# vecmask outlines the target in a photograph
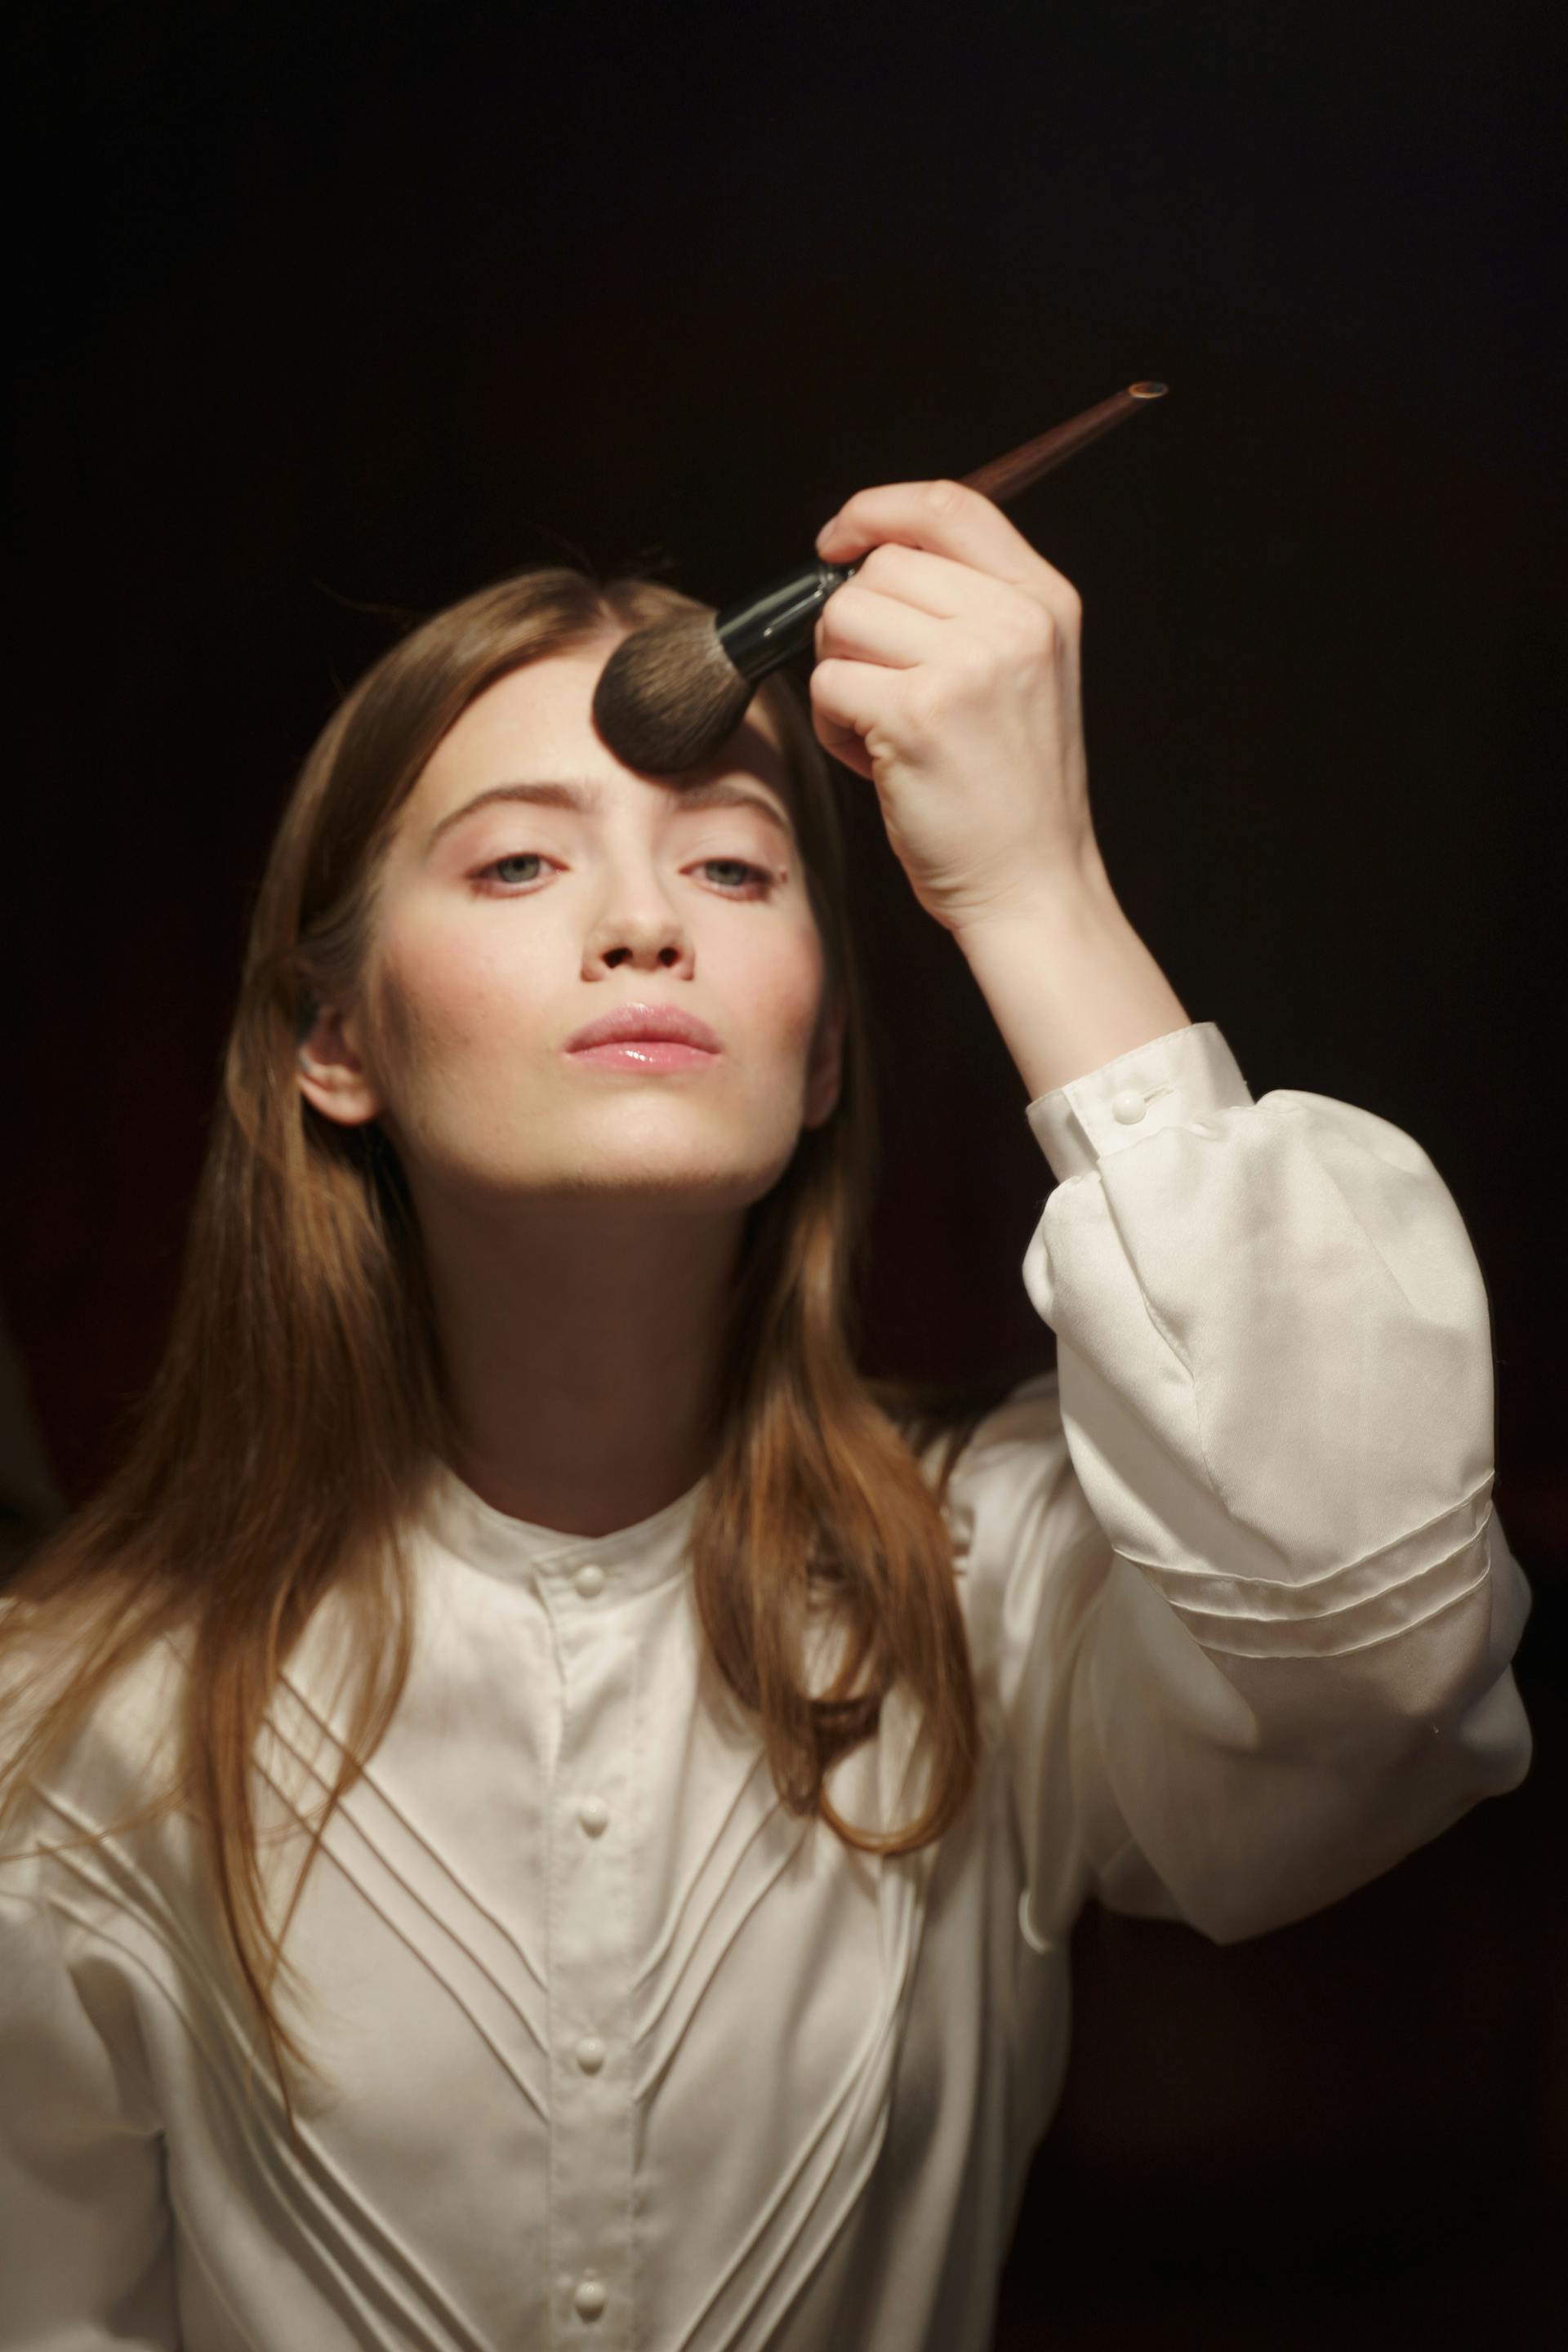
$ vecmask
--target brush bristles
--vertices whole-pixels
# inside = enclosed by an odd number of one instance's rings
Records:
[[[592,711],[600,734],[611,750],[628,766],[661,774],[699,765],[715,754],[742,720],[755,687],[740,674],[718,639],[714,614],[680,617],[644,628],[625,638],[605,665],[595,688]]]

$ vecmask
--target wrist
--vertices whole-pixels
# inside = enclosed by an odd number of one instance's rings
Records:
[[[1007,897],[978,914],[949,927],[964,953],[983,952],[989,942],[1020,934],[1038,935],[1070,926],[1098,926],[1127,921],[1096,845],[1081,856],[1031,880],[1021,882]]]
[[[1189,1025],[1192,1018],[1105,881],[1086,877],[1080,883],[1055,882],[964,928],[959,941],[1033,1101],[1142,1045]]]

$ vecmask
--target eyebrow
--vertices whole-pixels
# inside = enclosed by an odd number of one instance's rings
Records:
[[[445,834],[485,805],[502,801],[554,806],[586,814],[596,814],[603,809],[603,793],[597,785],[585,780],[508,781],[487,789],[439,820],[427,835],[422,854],[426,858]],[[794,834],[789,819],[772,800],[723,778],[676,788],[679,808],[700,810],[719,806],[749,806],[771,821],[794,847]]]

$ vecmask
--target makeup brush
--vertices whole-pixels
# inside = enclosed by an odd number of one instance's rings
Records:
[[[646,627],[626,636],[606,661],[595,691],[592,712],[603,740],[622,761],[645,772],[669,773],[700,764],[715,753],[739,724],[759,679],[810,643],[816,616],[828,597],[859,568],[864,557],[848,565],[816,559],[715,614],[683,614]],[[1134,383],[962,478],[999,504],[1013,497],[1169,388],[1159,382]]]

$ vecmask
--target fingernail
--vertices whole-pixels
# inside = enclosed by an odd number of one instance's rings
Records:
[[[837,517],[836,516],[822,526],[816,536],[816,544],[818,554],[825,553],[825,542],[828,541],[837,528]]]

